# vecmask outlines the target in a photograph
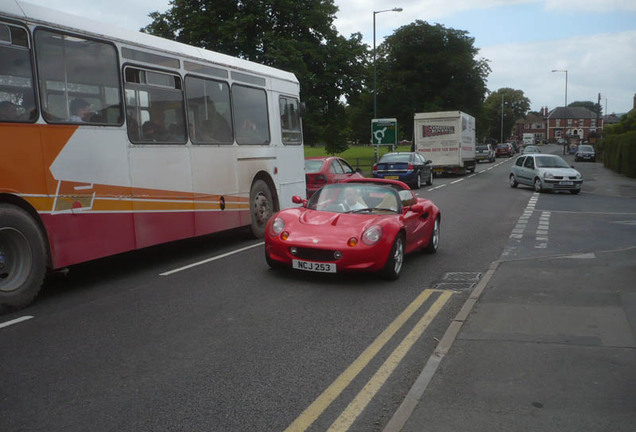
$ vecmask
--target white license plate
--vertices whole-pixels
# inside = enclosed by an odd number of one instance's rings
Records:
[[[332,263],[322,263],[307,261],[297,260],[292,260],[292,265],[294,269],[302,270],[307,271],[329,273],[336,273],[336,265]]]
[[[569,181],[562,181],[558,184],[566,186],[570,186],[573,185],[573,182]]]

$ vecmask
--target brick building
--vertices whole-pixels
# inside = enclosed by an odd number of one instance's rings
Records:
[[[516,120],[513,134],[518,142],[522,142],[523,134],[529,133],[533,133],[535,144],[547,139],[547,119],[546,119],[548,112],[547,108],[542,108],[540,114],[529,113],[525,118]]]
[[[575,137],[583,141],[588,141],[591,132],[600,132],[603,126],[603,118],[586,108],[582,107],[558,107],[550,111],[547,117],[547,127],[546,134],[548,142],[555,142],[561,138]]]

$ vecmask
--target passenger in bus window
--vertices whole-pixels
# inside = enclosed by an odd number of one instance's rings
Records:
[[[18,111],[17,106],[13,103],[9,101],[0,101],[0,121],[14,121],[19,119]]]
[[[91,115],[90,108],[90,104],[86,100],[79,98],[72,100],[70,106],[70,110],[71,116],[67,119],[71,122],[79,123],[87,121],[89,116]]]
[[[159,126],[150,120],[145,122],[142,126],[142,141],[160,141],[163,135]]]

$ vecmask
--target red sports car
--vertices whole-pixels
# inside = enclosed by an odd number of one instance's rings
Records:
[[[286,267],[311,272],[334,273],[353,271],[378,271],[387,279],[394,280],[399,277],[405,254],[417,250],[435,254],[439,245],[441,213],[432,201],[417,197],[406,184],[395,180],[373,179],[352,179],[339,183],[326,185],[307,200],[294,196],[293,201],[303,207],[285,209],[275,214],[268,222],[265,232],[265,257],[271,268]]]
[[[313,157],[305,159],[305,170],[307,193],[308,200],[317,190],[327,184],[340,182],[350,178],[365,178],[360,173],[352,168],[344,159],[334,156],[329,157]]]

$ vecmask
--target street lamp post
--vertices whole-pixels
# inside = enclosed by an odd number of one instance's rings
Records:
[[[567,108],[567,89],[568,75],[568,71],[566,70],[552,70],[552,72],[564,72],[565,74],[565,103],[564,108]]]
[[[377,118],[377,83],[376,60],[376,14],[387,12],[400,12],[404,9],[397,7],[396,8],[385,10],[373,11],[373,78],[374,76],[373,86],[374,106],[373,119]]]
[[[503,139],[504,121],[504,94],[502,93],[501,112],[501,126],[500,143],[503,143]]]

